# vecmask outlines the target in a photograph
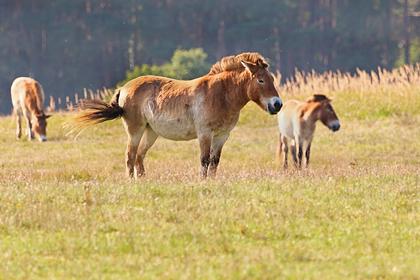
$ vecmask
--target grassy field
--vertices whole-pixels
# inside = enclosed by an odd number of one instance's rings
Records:
[[[252,104],[246,107],[224,150],[217,180],[199,180],[199,158],[197,141],[175,142],[159,139],[146,158],[146,177],[138,181],[129,181],[124,174],[125,133],[119,120],[87,129],[77,140],[66,136],[62,125],[71,118],[70,114],[56,114],[49,123],[49,141],[45,143],[14,140],[14,120],[10,117],[0,118],[0,279],[72,278],[87,279],[124,279],[133,278],[156,279],[280,279],[420,279],[420,214],[419,210],[420,172],[420,86],[415,85],[391,88],[374,87],[364,91],[338,89],[330,92],[343,128],[335,135],[319,124],[313,146],[310,170],[283,172],[274,157],[277,140],[276,120]]]

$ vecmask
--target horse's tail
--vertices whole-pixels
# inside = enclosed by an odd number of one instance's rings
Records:
[[[121,117],[124,112],[123,108],[119,106],[119,102],[118,102],[120,95],[120,90],[118,89],[113,96],[110,103],[105,102],[101,100],[95,99],[86,99],[82,100],[79,104],[79,108],[81,109],[80,113],[75,116],[75,121],[82,125],[92,125],[96,124]]]

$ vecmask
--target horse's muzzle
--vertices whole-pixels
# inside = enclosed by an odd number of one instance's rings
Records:
[[[281,109],[283,104],[282,103],[279,97],[273,97],[267,105],[267,109],[270,114],[277,114],[280,110]]]
[[[334,132],[335,132],[339,130],[340,128],[341,127],[339,122],[337,121],[335,122],[334,122],[328,127]]]

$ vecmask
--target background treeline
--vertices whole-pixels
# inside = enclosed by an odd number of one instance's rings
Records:
[[[250,50],[260,52],[271,60],[272,69],[279,69],[284,78],[293,73],[294,69],[323,71],[332,70],[354,71],[358,68],[369,70],[381,67],[390,68],[408,62],[420,61],[418,12],[420,8],[420,0],[198,0],[65,0],[43,1],[21,0],[1,0],[0,5],[0,113],[10,113],[9,86],[16,76],[27,75],[35,77],[43,84],[47,95],[64,96],[79,92],[84,88],[110,87],[130,76],[140,73],[168,73],[175,77],[188,78],[202,73],[203,69],[222,56]],[[175,52],[178,49],[189,49],[195,50]]]

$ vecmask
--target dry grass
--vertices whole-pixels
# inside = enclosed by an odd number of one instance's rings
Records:
[[[223,152],[219,175],[216,180],[200,181],[198,174],[199,166],[197,141],[175,142],[159,139],[146,158],[146,177],[138,182],[128,181],[124,175],[125,134],[119,121],[99,125],[86,131],[75,141],[65,136],[62,125],[71,117],[66,113],[54,115],[49,125],[49,143],[14,141],[14,124],[9,116],[0,120],[0,278],[71,278],[114,279],[137,278],[231,279],[280,278],[304,279],[347,278],[383,278],[418,279],[420,274],[418,256],[420,250],[419,221],[420,117],[420,83],[418,79],[405,83],[398,79],[393,86],[381,82],[369,88],[348,86],[338,89],[328,85],[334,79],[312,74],[303,84],[287,87],[291,94],[283,94],[284,98],[304,98],[311,93],[311,82],[320,91],[334,97],[334,104],[342,121],[342,130],[334,135],[320,125],[314,141],[312,167],[308,170],[282,172],[274,158],[277,135],[275,119],[251,104],[244,111]],[[411,69],[411,76],[419,71]],[[386,112],[377,109],[386,108]]]

